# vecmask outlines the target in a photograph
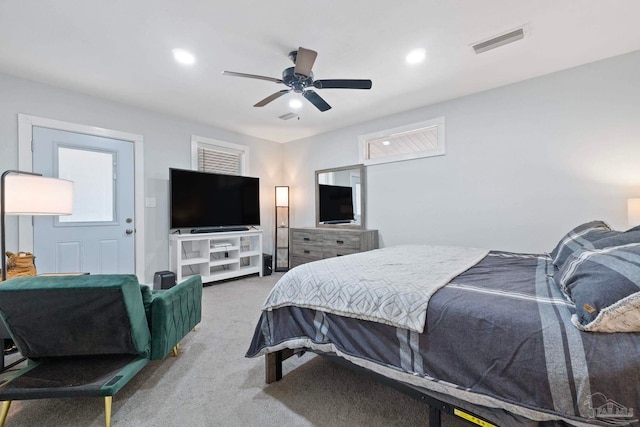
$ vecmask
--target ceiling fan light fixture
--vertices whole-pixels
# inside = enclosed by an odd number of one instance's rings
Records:
[[[414,49],[407,54],[406,58],[406,62],[410,64],[416,64],[420,63],[424,61],[426,57],[426,49],[422,48],[416,48],[418,49]]]
[[[174,59],[179,63],[186,65],[192,65],[195,61],[195,56],[189,52],[183,49],[182,49],[177,48],[172,50],[173,56],[174,54]]]
[[[289,101],[289,107],[293,109],[299,109],[301,108],[303,104],[300,99],[294,98]]]

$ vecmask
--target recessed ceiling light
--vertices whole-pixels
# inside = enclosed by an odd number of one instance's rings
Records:
[[[413,50],[408,53],[406,57],[406,61],[410,64],[416,64],[421,62],[425,60],[426,54],[426,50],[423,48],[419,48]]]
[[[390,141],[386,140],[381,142],[382,144],[382,145],[386,146],[390,145]]]
[[[289,106],[294,109],[298,109],[302,107],[302,103],[299,99],[295,98],[289,101]]]
[[[195,58],[194,55],[187,51],[183,49],[177,49],[177,48],[172,50],[172,52],[176,61],[182,64],[189,65],[193,64],[195,62]]]

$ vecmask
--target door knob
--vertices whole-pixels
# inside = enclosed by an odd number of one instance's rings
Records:
[[[128,235],[133,234],[134,230],[132,229],[126,229],[125,233]]]

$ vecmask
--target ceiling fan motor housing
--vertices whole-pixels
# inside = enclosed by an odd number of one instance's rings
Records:
[[[305,88],[313,86],[313,73],[311,72],[309,78],[301,75],[297,75],[294,73],[295,67],[291,67],[284,70],[282,74],[282,80],[285,85],[293,89],[294,92],[299,93],[303,92]]]

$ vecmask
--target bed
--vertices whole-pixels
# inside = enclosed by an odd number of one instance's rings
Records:
[[[281,378],[281,362],[294,353],[311,351],[366,372],[430,404],[430,427],[439,426],[439,411],[445,411],[482,426],[639,425],[636,415],[640,401],[640,229],[617,232],[598,220],[575,227],[563,237],[550,254],[521,254],[498,251],[453,251],[449,248],[410,246],[388,248],[310,263],[291,269],[280,280],[265,303],[246,357],[265,356],[268,382]],[[425,298],[413,287],[403,288],[403,283],[418,280],[421,276],[440,277],[427,285],[424,317],[418,316]],[[458,257],[466,259],[449,272],[440,265],[446,257]],[[385,287],[394,290],[392,297],[381,292]],[[362,307],[351,310],[354,300]],[[444,252],[444,257],[433,256],[438,251]]]

